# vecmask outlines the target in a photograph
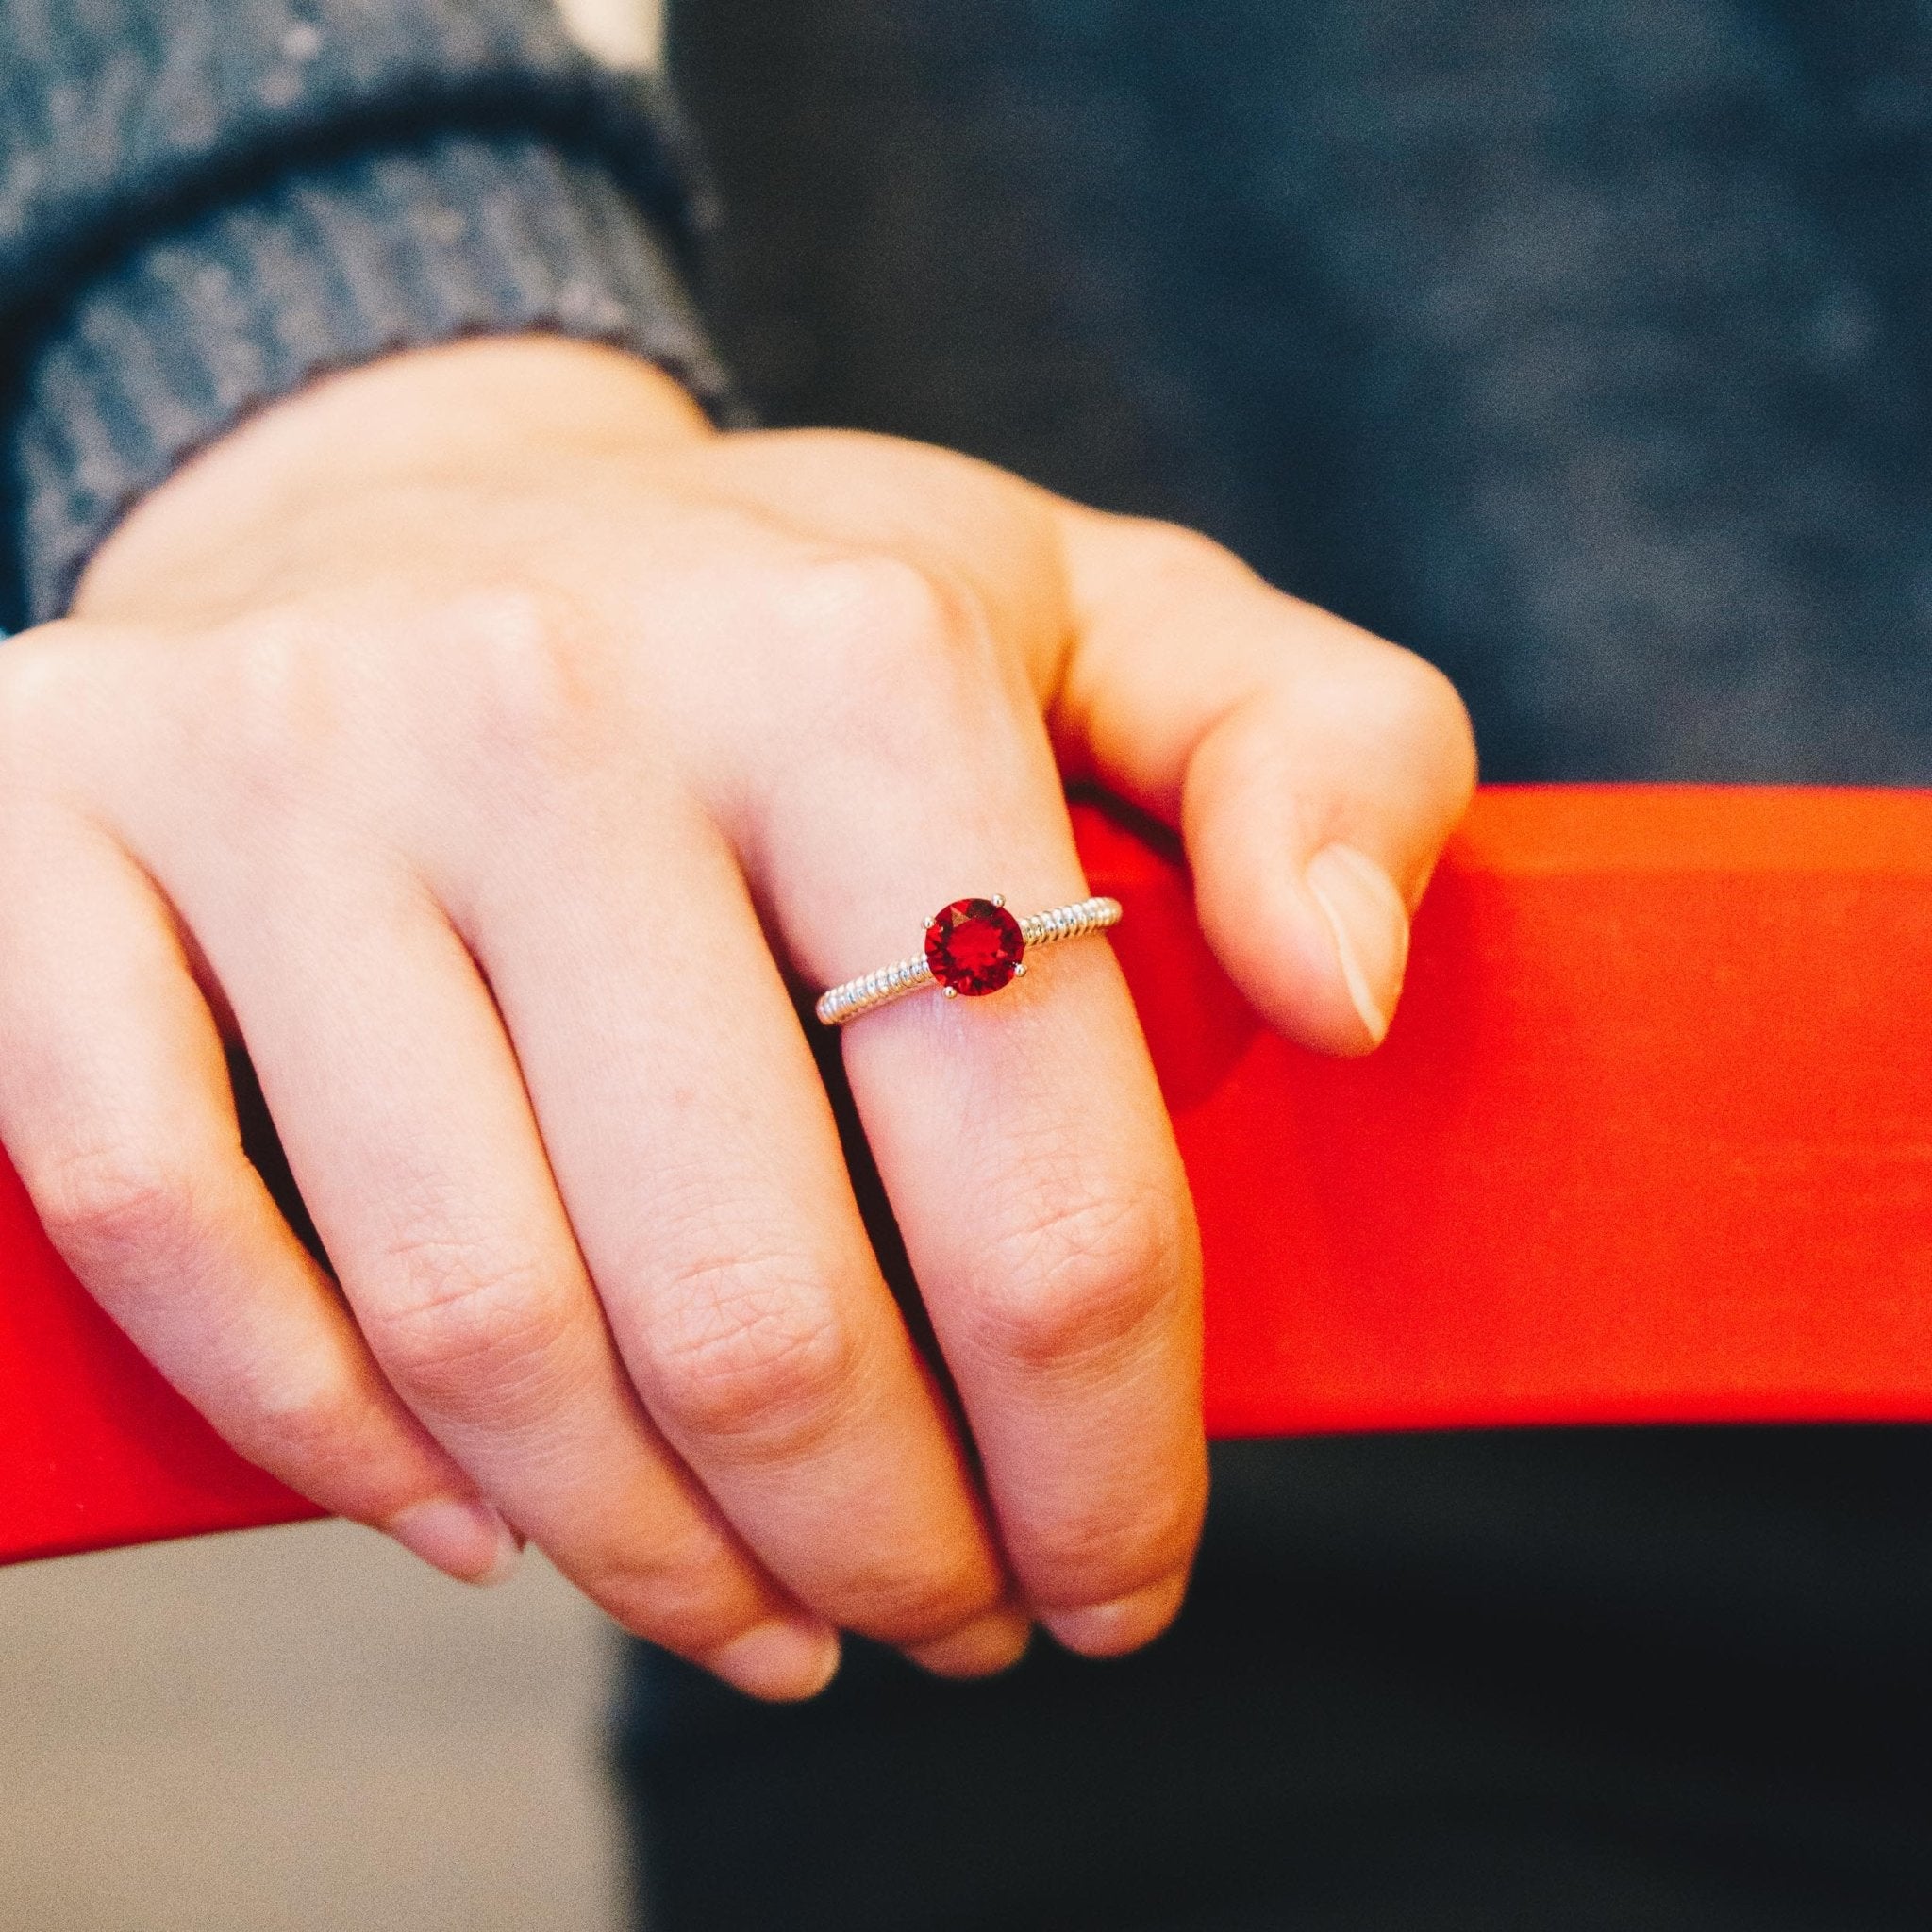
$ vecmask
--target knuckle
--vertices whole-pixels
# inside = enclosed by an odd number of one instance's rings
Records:
[[[1164,1191],[1148,1184],[1134,1190],[1054,1202],[990,1252],[992,1271],[975,1298],[978,1345],[1027,1368],[1066,1367],[1120,1349],[1169,1317],[1184,1289],[1192,1235],[1185,1214]]]
[[[931,676],[934,660],[960,656],[985,640],[987,626],[972,597],[962,589],[910,559],[884,552],[858,552],[818,558],[790,579],[784,595],[801,644],[816,670],[832,687],[864,693],[872,709],[909,684],[923,686]]]
[[[75,1272],[88,1282],[152,1269],[192,1242],[205,1224],[198,1175],[175,1157],[129,1145],[66,1154],[23,1176],[49,1238]]]
[[[1151,1491],[1133,1503],[1114,1498],[1109,1505],[1071,1519],[1059,1526],[1043,1562],[1042,1595],[1051,1602],[1077,1606],[1118,1599],[1167,1578],[1189,1562],[1198,1542],[1205,1506],[1205,1484],[1196,1483]]]
[[[575,767],[599,710],[586,626],[550,596],[525,585],[505,585],[477,591],[444,613],[443,629],[452,655],[460,660],[468,720],[478,752],[492,767],[563,773]]]
[[[685,1656],[700,1656],[724,1644],[770,1611],[743,1559],[736,1554],[722,1531],[695,1514],[682,1534],[664,1535],[661,1528],[648,1547],[604,1552],[575,1573],[575,1579],[627,1630]]]
[[[342,1376],[325,1375],[301,1381],[274,1365],[264,1365],[263,1372],[247,1391],[242,1419],[231,1439],[240,1453],[263,1465],[294,1473],[310,1484],[328,1484],[369,1459],[373,1409],[367,1394]]]
[[[220,682],[219,703],[206,708],[220,720],[219,737],[210,722],[206,743],[191,747],[208,756],[210,766],[242,792],[245,809],[270,814],[282,810],[338,753],[344,721],[334,675],[341,666],[329,660],[329,642],[311,617],[301,611],[270,608],[206,640],[198,655],[201,675]]]
[[[16,781],[39,764],[52,709],[58,705],[68,661],[64,639],[55,643],[44,630],[11,639],[0,656],[0,782]]]
[[[223,827],[227,855],[243,871],[261,864],[268,852],[287,853],[302,827],[312,825],[318,802],[345,795],[344,776],[358,773],[357,655],[310,610],[273,606],[221,625],[182,642],[177,676],[187,701],[169,709],[156,742],[172,771],[192,770],[196,775],[199,808]]]
[[[756,1615],[749,1620],[741,1610],[721,1607],[714,1600],[717,1593],[707,1582],[632,1573],[612,1573],[607,1579],[585,1585],[587,1591],[628,1634],[689,1658],[701,1658],[720,1649],[764,1618]]]
[[[989,1590],[985,1570],[978,1565],[949,1567],[879,1567],[857,1577],[841,1594],[841,1622],[878,1641],[899,1644],[920,1644],[943,1637],[993,1607],[998,1592]]]
[[[200,710],[220,724],[198,727],[206,741],[195,746],[245,805],[275,815],[350,776],[367,777],[399,715],[422,729],[424,744],[441,758],[470,762],[494,785],[576,770],[600,710],[587,627],[556,597],[520,584],[485,584],[458,594],[420,596],[390,614],[377,633],[346,639],[314,610],[273,608],[254,613],[207,639],[199,659],[220,691]]]
[[[1151,518],[1120,518],[1120,531],[1132,544],[1139,568],[1157,582],[1172,585],[1196,583],[1206,574],[1251,579],[1254,573],[1234,552],[1201,530],[1180,524]]]
[[[1120,1479],[1084,1490],[1044,1525],[1025,1562],[1027,1579],[1039,1600],[1070,1607],[1115,1600],[1167,1579],[1191,1563],[1201,1537],[1208,1495],[1208,1465],[1205,1442],[1196,1436],[1190,1448],[1161,1459],[1158,1477],[1144,1472],[1131,1483]]]
[[[1475,752],[1473,727],[1464,701],[1449,677],[1426,660],[1399,647],[1391,647],[1382,660],[1382,679],[1378,695],[1388,734],[1402,747],[1449,759],[1464,775],[1465,784],[1473,787],[1475,772]]]
[[[658,1308],[650,1335],[652,1405],[673,1433],[724,1441],[756,1441],[763,1455],[782,1457],[805,1452],[834,1421],[860,1372],[858,1339],[831,1307],[823,1276],[801,1260],[785,1257],[735,1257],[691,1266],[654,1297]]]
[[[373,1346],[392,1376],[415,1397],[445,1415],[478,1421],[497,1420],[551,1374],[573,1326],[575,1312],[553,1272],[526,1253],[463,1238],[422,1236],[396,1242],[381,1257],[383,1271],[391,1277],[379,1308],[364,1320]]]

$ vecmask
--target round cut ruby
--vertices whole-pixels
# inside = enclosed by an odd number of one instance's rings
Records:
[[[926,959],[939,985],[962,995],[980,996],[999,991],[1012,980],[1023,959],[1024,943],[1019,922],[1001,906],[983,898],[966,898],[950,903],[927,924],[924,945]]]

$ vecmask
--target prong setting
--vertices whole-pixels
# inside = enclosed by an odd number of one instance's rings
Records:
[[[1027,973],[1024,954],[1035,947],[1103,931],[1120,922],[1123,910],[1118,900],[1094,897],[1019,918],[1006,909],[1004,898],[957,901],[942,909],[923,926],[925,943],[922,953],[830,989],[816,1001],[815,1013],[822,1024],[834,1028],[917,991],[935,990],[951,998],[990,994]]]

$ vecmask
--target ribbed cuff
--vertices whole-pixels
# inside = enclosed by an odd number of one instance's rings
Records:
[[[653,81],[605,70],[571,42],[553,0],[0,0],[0,311],[10,314],[59,293],[128,247],[291,171],[356,154],[397,150],[434,134],[527,135],[601,159],[652,218],[675,232],[704,222],[678,122]]]
[[[87,284],[31,358],[14,440],[21,495],[22,558],[29,614],[38,623],[64,612],[87,559],[128,509],[185,460],[253,412],[330,371],[358,365],[396,350],[488,333],[545,331],[623,346],[666,369],[721,421],[739,420],[728,384],[660,237],[608,169],[534,139],[451,134],[409,148],[362,157],[293,175],[256,197],[216,210],[131,254]]]

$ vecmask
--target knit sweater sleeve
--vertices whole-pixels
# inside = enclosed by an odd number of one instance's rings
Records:
[[[11,480],[0,539],[0,615],[40,621],[63,611],[86,559],[135,501],[242,418],[328,370],[469,334],[541,329],[622,344],[669,370],[723,418],[736,408],[684,286],[679,266],[707,217],[673,113],[651,81],[606,70],[575,47],[547,0],[0,0],[0,455]]]

